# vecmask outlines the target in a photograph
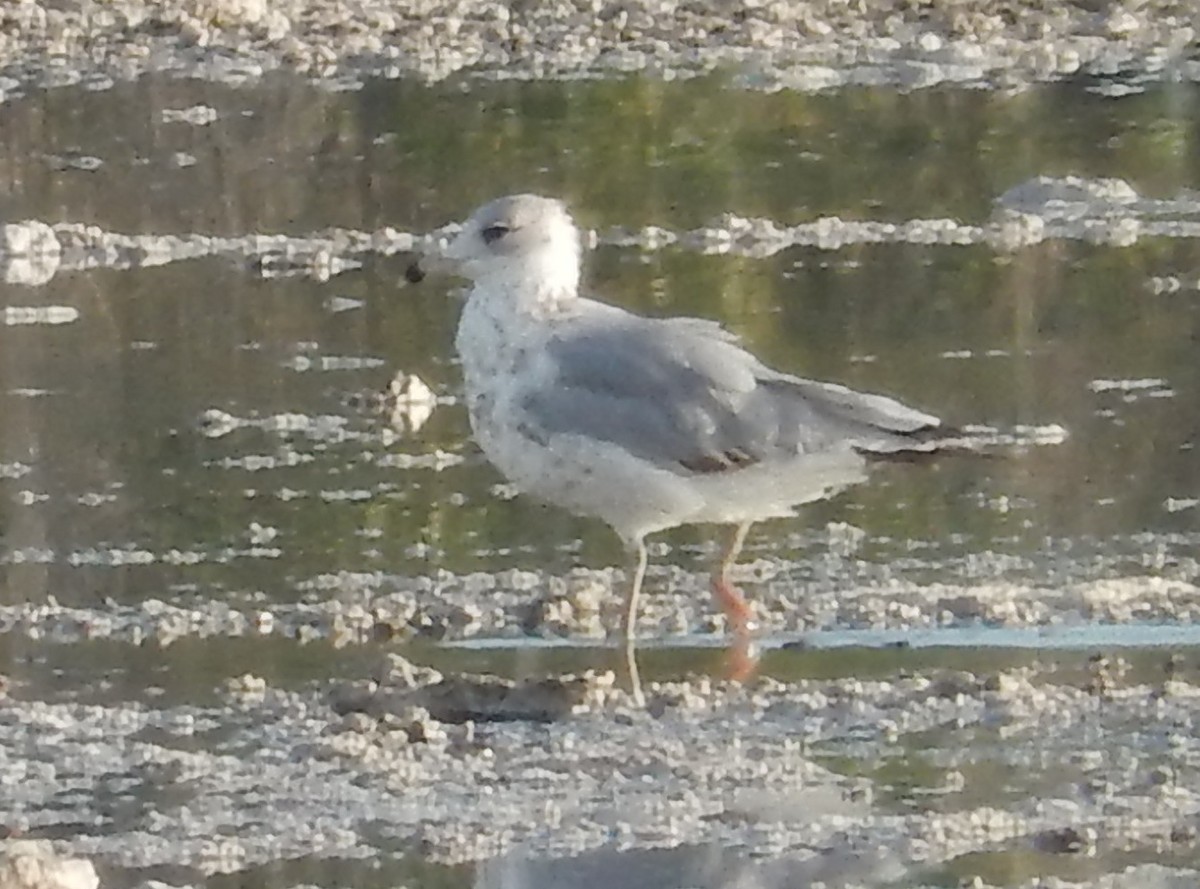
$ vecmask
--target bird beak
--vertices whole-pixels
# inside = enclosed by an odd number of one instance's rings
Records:
[[[419,283],[430,273],[454,274],[459,271],[466,249],[464,233],[460,232],[444,247],[419,257],[410,264],[405,271],[404,279],[413,284]]]
[[[406,269],[404,275],[405,280],[411,284],[418,284],[423,281],[427,273],[420,258],[412,262]]]
[[[407,267],[404,274],[405,280],[412,284],[419,284],[429,273],[442,274],[451,274],[457,272],[460,264],[443,252],[432,252],[418,257]]]

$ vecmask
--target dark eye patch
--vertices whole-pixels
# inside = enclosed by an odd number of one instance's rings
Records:
[[[508,234],[510,230],[508,226],[496,224],[485,228],[481,232],[481,236],[485,243],[489,245],[493,243]]]

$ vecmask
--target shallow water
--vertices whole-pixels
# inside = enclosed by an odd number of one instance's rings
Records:
[[[830,97],[735,95],[705,83],[475,86],[469,98],[388,84],[335,94],[285,80],[255,90],[150,81],[82,97],[61,89],[5,106],[7,217],[92,223],[114,233],[302,234],[334,227],[426,230],[458,216],[482,197],[526,186],[568,196],[588,224],[692,227],[727,210],[792,223],[824,214],[894,221],[945,216],[984,222],[997,195],[1036,174],[1122,176],[1147,195],[1174,196],[1191,177],[1181,124],[1167,113],[1194,98],[1182,88],[1115,101],[1063,86],[1007,98],[987,93],[901,95],[865,91]],[[5,426],[2,460],[32,468],[5,486],[49,499],[8,508],[6,545],[50,547],[58,564],[90,546],[199,549],[210,555],[241,543],[252,520],[279,530],[280,563],[201,568],[207,581],[285,594],[293,580],[336,568],[414,572],[607,565],[619,556],[616,544],[593,526],[518,500],[498,504],[488,489],[496,479],[467,446],[463,411],[448,408],[391,451],[466,453],[467,464],[441,472],[378,470],[377,417],[345,407],[347,395],[382,389],[396,369],[417,373],[439,393],[457,392],[450,345],[457,311],[448,280],[399,291],[401,257],[366,257],[366,268],[320,283],[301,275],[268,279],[218,257],[131,271],[61,274],[39,289],[8,288],[9,305],[66,305],[81,312],[74,325],[1,328]],[[852,245],[844,250],[789,250],[765,260],[605,247],[590,259],[590,281],[605,297],[643,310],[718,317],[778,367],[894,394],[957,422],[1060,423],[1071,432],[1067,445],[991,462],[947,461],[935,467],[885,467],[873,482],[799,522],[759,529],[750,548],[787,557],[797,536],[837,518],[863,528],[881,557],[928,542],[933,556],[998,548],[1037,562],[1049,539],[1108,552],[1141,534],[1190,534],[1195,512],[1166,506],[1196,496],[1194,477],[1196,292],[1153,293],[1150,278],[1185,274],[1195,265],[1193,240],[1148,239],[1126,248],[1053,241],[1010,256],[975,246]],[[238,415],[334,416],[367,440],[315,441],[248,431],[210,441],[195,433],[199,417],[213,407]],[[105,594],[145,596],[185,574],[152,567],[104,584]],[[270,472],[223,467],[221,460],[277,451],[285,443],[308,462]],[[199,102],[217,109],[218,121],[205,127],[159,122],[162,111]],[[1161,379],[1149,389],[1092,391],[1093,380]],[[582,123],[603,110],[629,120],[600,134]],[[55,157],[100,158],[96,170],[56,169]],[[367,369],[319,369],[322,358],[368,359]],[[73,594],[51,567],[47,585],[62,600]],[[330,313],[336,296],[363,301],[359,308]],[[702,537],[684,530],[668,539],[685,545]]]
[[[1144,198],[1177,199],[1195,182],[1194,87],[1168,85],[1114,101],[1077,82],[1019,92],[848,90],[820,96],[743,93],[718,80],[410,85],[382,82],[343,92],[284,77],[241,88],[154,77],[105,91],[54,89],[0,105],[0,179],[4,219],[95,225],[108,234],[306,237],[333,228],[427,233],[493,195],[526,188],[564,196],[601,235],[587,278],[605,298],[649,313],[716,317],[778,368],[888,393],[959,423],[1063,425],[1066,443],[987,458],[880,466],[871,481],[792,520],[757,525],[747,547],[746,593],[864,602],[853,614],[834,609],[763,638],[766,649],[803,639],[811,651],[769,651],[766,675],[885,675],[916,669],[968,669],[1002,654],[1008,667],[1038,662],[1051,650],[1115,653],[1156,662],[1164,645],[1193,660],[1197,530],[1200,304],[1195,237],[1053,238],[1010,252],[989,244],[849,243],[834,249],[793,247],[765,256],[620,246],[621,233],[651,224],[682,233],[732,213],[793,225],[825,216],[894,223],[945,218],[985,226],[1005,191],[1036,176],[1121,177]],[[60,271],[42,285],[0,284],[5,307],[66,306],[79,312],[68,324],[0,324],[0,606],[0,665],[19,699],[217,706],[224,681],[250,672],[283,689],[307,689],[365,674],[388,642],[337,645],[187,632],[164,648],[97,627],[112,615],[146,616],[150,599],[185,609],[204,602],[284,615],[325,599],[354,600],[338,572],[377,578],[394,587],[485,577],[484,592],[565,575],[622,564],[620,546],[603,526],[496,493],[500,480],[470,443],[463,408],[443,403],[416,429],[393,431],[372,400],[398,371],[418,374],[439,396],[459,393],[451,345],[459,303],[456,283],[433,277],[419,288],[399,285],[409,254],[355,253],[356,267],[328,278],[267,254],[215,254],[154,265],[115,253]],[[704,619],[708,528],[663,534],[649,590],[668,612],[676,595],[691,601],[683,636],[659,632],[667,618],[647,619],[647,679],[722,670]],[[527,643],[484,597],[464,646],[420,643],[399,649],[442,670],[487,669],[513,675],[606,666],[606,650],[568,633],[563,647]],[[1029,851],[993,849],[947,870],[1012,884],[1022,872],[1075,874]],[[1006,598],[1057,603],[1000,620],[990,611],[955,610],[954,598]],[[365,874],[323,875],[320,855],[290,876],[261,875],[261,882],[369,885]],[[464,884],[464,872],[420,869],[385,877],[424,886]],[[895,641],[959,652],[932,664],[885,652]],[[213,409],[241,419],[290,418],[217,433],[202,420]],[[877,773],[879,748],[859,753],[830,742],[825,754]],[[895,752],[888,787],[920,774],[921,756]],[[25,811],[12,816],[37,835],[70,818]],[[60,639],[54,615],[29,618],[45,602],[79,610]],[[213,122],[196,126],[163,113],[201,104],[216,110]],[[886,611],[891,589],[918,590],[914,614]],[[1058,591],[1101,585],[1107,598],[1056,599]],[[1113,208],[1097,204],[1084,215],[1111,220]],[[933,745],[949,750],[960,740],[950,731]]]

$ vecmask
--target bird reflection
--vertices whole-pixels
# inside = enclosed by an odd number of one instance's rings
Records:
[[[744,851],[712,845],[683,845],[670,848],[616,850],[605,848],[566,858],[538,858],[516,853],[479,865],[473,889],[613,889],[807,889],[818,884],[831,889],[842,887],[882,887],[894,882],[909,871],[896,855],[885,850],[858,851],[843,849],[831,849],[807,855],[788,855],[766,859],[752,857]]]

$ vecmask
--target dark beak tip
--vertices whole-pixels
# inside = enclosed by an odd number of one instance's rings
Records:
[[[421,267],[419,262],[413,261],[406,269],[404,275],[405,280],[411,284],[418,284],[422,282],[426,276],[425,272]]]

